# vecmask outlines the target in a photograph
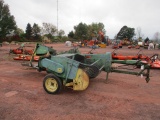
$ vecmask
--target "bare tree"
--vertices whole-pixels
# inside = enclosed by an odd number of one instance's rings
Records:
[[[158,32],[157,31],[154,35],[155,42],[159,42],[158,43],[160,42],[160,33]]]
[[[144,37],[144,33],[143,35],[142,32],[141,27],[137,27],[136,32],[136,33],[138,40],[140,40]]]
[[[64,30],[61,30],[58,32],[59,36],[63,36],[65,34]]]
[[[56,26],[50,23],[43,23],[43,32],[45,32],[45,34],[51,34],[52,36],[56,34],[57,30]]]

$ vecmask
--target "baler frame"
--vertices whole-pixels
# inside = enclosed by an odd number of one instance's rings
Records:
[[[52,94],[56,94],[60,92],[64,85],[65,86],[71,88],[74,90],[84,90],[88,87],[89,83],[89,79],[97,77],[100,72],[103,71],[107,73],[106,76],[106,82],[108,79],[109,73],[113,72],[126,74],[130,74],[139,76],[141,75],[146,76],[146,82],[148,83],[150,79],[149,76],[150,69],[150,65],[146,63],[144,63],[139,60],[112,60],[111,54],[112,53],[108,52],[105,54],[92,54],[68,53],[56,55],[43,56],[39,59],[37,67],[38,71],[45,71],[49,74],[44,77],[43,84],[43,86],[46,92]],[[112,66],[114,64],[120,64],[136,66],[144,66],[142,67],[144,68],[139,71],[135,72],[131,71],[126,71],[116,68]],[[42,53],[42,52],[39,51],[43,51],[43,54],[49,53],[48,52],[47,47],[42,47],[42,49],[41,49],[36,46],[34,51],[34,55],[38,53]],[[146,73],[144,72],[147,71]]]

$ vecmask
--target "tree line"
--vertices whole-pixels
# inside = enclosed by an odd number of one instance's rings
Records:
[[[94,37],[98,36],[98,32],[101,31],[105,34],[106,32],[105,27],[103,23],[92,23],[88,25],[85,23],[80,22],[79,24],[74,26],[72,32],[71,30],[67,36],[64,36],[65,34],[64,30],[57,30],[56,26],[51,23],[47,23],[43,22],[41,28],[38,24],[34,23],[32,26],[29,22],[26,26],[26,27],[25,31],[17,27],[16,22],[14,16],[10,14],[9,6],[6,3],[5,5],[3,0],[1,0],[0,3],[0,42],[5,41],[42,41],[43,36],[45,36],[49,38],[49,39],[53,41],[56,40],[60,41],[61,40],[63,41],[72,39],[73,41],[85,39],[90,40]],[[141,31],[141,28],[137,28],[137,33],[135,33],[135,28],[127,27],[129,26],[124,25],[120,30],[115,36],[115,39],[120,39],[120,40],[124,39],[128,38],[126,39],[132,40],[136,34],[138,38],[138,40],[142,40],[143,35],[144,36]],[[155,36],[155,40],[158,41],[159,41],[160,37],[160,33],[156,31]]]
[[[64,30],[60,30],[58,31],[56,27],[51,23],[42,23],[42,27],[41,28],[38,24],[34,23],[33,26],[29,23],[26,25],[26,30],[24,31],[21,29],[17,27],[15,19],[13,15],[11,15],[9,8],[9,7],[6,3],[5,5],[3,0],[1,0],[0,3],[0,42],[5,41],[13,41],[11,40],[18,41],[40,41],[42,40],[42,36],[46,36],[50,39],[53,40],[55,36],[59,36],[58,37],[60,40],[65,33]]]

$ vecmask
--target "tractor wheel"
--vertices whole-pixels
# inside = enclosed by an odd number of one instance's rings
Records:
[[[55,94],[59,93],[62,89],[62,82],[58,77],[53,74],[50,74],[46,75],[43,81],[43,86],[45,91],[50,94]]]

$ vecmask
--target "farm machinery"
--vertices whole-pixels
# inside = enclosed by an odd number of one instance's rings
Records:
[[[25,46],[24,45],[26,44],[22,43],[18,48],[14,49],[10,49],[10,51],[8,52],[15,54],[25,54],[32,55],[33,54],[33,50],[31,49],[25,49]]]
[[[150,64],[150,67],[153,68],[160,69],[160,59],[158,58],[158,54],[155,54],[150,57],[140,53],[142,50],[138,50],[140,51],[136,54],[138,55],[131,55],[125,56],[127,55],[121,55],[116,53],[115,50],[112,52],[112,59],[117,60],[141,60],[142,62]]]
[[[89,85],[89,80],[98,76],[102,70],[103,71],[106,72],[106,82],[108,79],[109,73],[114,72],[126,74],[130,74],[139,76],[140,75],[146,76],[146,82],[148,83],[150,79],[149,76],[150,69],[150,65],[146,63],[144,63],[139,60],[112,60],[112,56],[110,52],[108,52],[105,54],[90,54],[70,53],[64,53],[56,55],[49,51],[49,48],[39,44],[37,44],[34,51],[33,56],[36,55],[41,55],[41,56],[36,67],[39,72],[44,71],[46,71],[48,74],[44,77],[43,82],[43,86],[45,91],[50,94],[55,94],[59,93],[62,89],[64,87],[68,87],[74,90],[79,91],[85,90]],[[116,68],[113,64],[122,64],[134,66],[138,66],[139,65],[144,67],[138,71],[133,72],[133,71],[117,69]],[[30,64],[33,68],[32,62],[32,58]]]
[[[28,50],[24,49],[23,51],[23,47],[18,47],[20,48],[10,50],[10,53],[19,54],[16,56],[12,58],[15,60],[32,61],[30,60],[34,61],[38,61],[40,57],[44,55],[43,52],[45,52],[40,50],[43,50],[47,49],[48,52],[46,53],[54,55],[67,53],[80,53],[78,49],[79,48],[74,48],[67,51],[62,51],[64,52],[57,53],[56,50],[55,51],[52,47],[48,47],[44,45],[37,45],[40,46],[41,46],[39,51],[41,53],[33,54],[34,50],[35,49],[31,50]],[[36,48],[39,49],[38,47]]]

